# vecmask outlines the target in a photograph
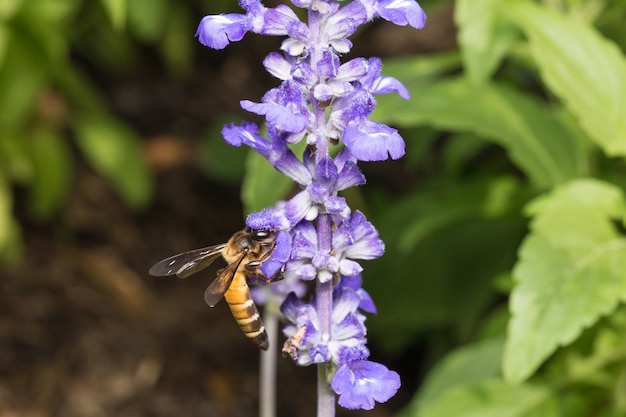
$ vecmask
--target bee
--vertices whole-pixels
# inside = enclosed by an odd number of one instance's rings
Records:
[[[281,279],[281,271],[268,278],[259,267],[271,256],[275,246],[275,231],[246,228],[235,233],[226,243],[207,247],[186,252],[164,259],[157,263],[149,270],[149,274],[156,276],[168,276],[175,275],[180,278],[185,278],[210,266],[220,255],[229,265],[217,272],[217,277],[205,291],[204,296],[206,303],[212,307],[224,297],[230,308],[232,314],[243,332],[255,345],[264,350],[268,350],[269,342],[265,328],[257,308],[251,296],[247,281],[250,277],[266,283]]]

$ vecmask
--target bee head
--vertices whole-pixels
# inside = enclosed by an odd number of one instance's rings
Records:
[[[258,241],[263,241],[268,239],[273,238],[276,232],[272,230],[264,229],[254,229],[248,228],[248,231],[252,237],[254,239]]]

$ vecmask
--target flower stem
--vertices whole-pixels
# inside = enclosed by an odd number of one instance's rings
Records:
[[[263,319],[270,343],[268,350],[261,352],[260,373],[260,396],[259,413],[260,417],[276,417],[276,362],[278,345],[278,310],[276,306],[269,302],[264,309]]]
[[[328,381],[329,363],[318,364],[318,400],[317,417],[335,417],[335,397]]]
[[[323,282],[318,278],[316,285],[316,308],[320,327],[319,331],[322,335],[323,340],[331,340],[332,301],[333,283],[333,279],[328,279]],[[328,373],[329,369],[329,364],[320,364],[318,367],[318,417],[333,417],[335,414],[335,398],[330,386]],[[329,214],[319,214],[317,227],[318,239],[318,251],[328,253],[331,251],[332,239],[332,231],[331,218]]]

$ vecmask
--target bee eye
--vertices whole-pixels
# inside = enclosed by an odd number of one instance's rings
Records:
[[[252,232],[255,239],[264,239],[270,236],[271,234],[271,232],[267,230],[253,230]]]

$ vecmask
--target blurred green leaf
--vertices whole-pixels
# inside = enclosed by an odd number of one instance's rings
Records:
[[[30,40],[36,45],[38,52],[47,59],[49,66],[65,61],[68,57],[70,47],[71,25],[72,19],[81,5],[80,0],[49,1],[45,0],[30,0],[25,2],[18,16],[20,24],[15,26],[24,31],[20,35]]]
[[[24,2],[24,0],[3,0],[0,4],[0,24],[5,22],[12,18],[18,11]]]
[[[555,398],[554,390],[546,386],[536,385],[510,385],[498,379],[494,379],[472,384],[468,384],[451,389],[416,413],[403,415],[403,417],[508,417],[559,417],[560,415]]]
[[[422,408],[435,401],[447,391],[455,387],[476,383],[500,376],[500,360],[504,345],[504,338],[498,338],[478,342],[452,351],[442,360],[438,362],[434,369],[429,373],[411,407],[416,410]]]
[[[454,51],[428,56],[395,58],[383,60],[383,72],[400,80],[403,84],[412,86],[417,95],[411,95],[415,98],[420,97],[421,90],[425,89],[443,75],[458,69],[461,63],[461,60],[458,52]],[[402,98],[402,102],[406,107],[406,102]],[[377,120],[377,117],[372,118]]]
[[[202,165],[209,176],[219,180],[240,183],[245,176],[249,150],[234,147],[225,142],[221,134],[222,123],[218,121],[211,126],[202,142]]]
[[[241,193],[245,213],[252,213],[268,207],[273,207],[279,200],[284,199],[288,192],[293,186],[292,180],[276,170],[268,161],[256,152],[247,152],[246,173],[243,180]]]
[[[0,260],[4,263],[16,263],[19,259],[21,255],[21,234],[19,226],[13,215],[13,200],[12,191],[8,180],[5,176],[0,166]]]
[[[506,16],[518,25],[528,36],[531,51],[545,82],[551,90],[562,99],[565,105],[578,119],[583,129],[609,156],[626,155],[626,64],[626,60],[623,54],[615,44],[602,36],[596,29],[578,20],[561,15],[545,6],[527,2],[510,2],[503,10]]]
[[[3,66],[8,47],[11,34],[10,30],[7,26],[0,22],[0,68]]]
[[[484,204],[483,213],[485,217],[497,217],[504,216],[508,212],[515,208],[515,204],[520,202],[521,186],[516,178],[510,177],[499,177],[493,179],[489,184]]]
[[[144,160],[139,140],[135,133],[126,126],[117,121],[106,116],[89,115],[78,118],[75,124],[76,140],[81,150],[97,172],[107,179],[127,204],[134,209],[139,209],[145,207],[151,199],[153,188],[152,178]]]
[[[23,254],[23,241],[20,226],[15,218],[9,223],[7,230],[8,238],[2,247],[0,244],[0,258],[4,264],[11,265],[17,265],[22,260]]]
[[[0,69],[0,119],[0,128],[9,131],[17,129],[32,114],[37,97],[40,91],[49,80],[48,66],[39,49],[28,36],[23,36],[21,30],[11,33],[11,40],[7,49],[4,62]]]
[[[383,122],[392,123],[402,126],[415,126],[421,124],[429,124],[449,131],[469,131],[504,147],[518,167],[524,171],[536,186],[545,187],[562,183],[570,179],[586,175],[588,168],[583,147],[576,141],[571,138],[568,130],[549,107],[528,95],[501,84],[490,83],[477,87],[466,79],[458,79],[435,82],[428,89],[421,85],[406,84],[414,97],[420,97],[409,104],[395,97],[387,96],[380,98],[375,117]]]
[[[447,185],[437,183],[429,187],[421,186],[420,193],[396,202],[391,201],[376,212],[374,222],[386,246],[386,252],[383,257],[364,265],[364,286],[377,302],[379,314],[367,320],[372,340],[384,341],[384,347],[392,352],[403,348],[426,330],[446,327],[452,329],[458,337],[466,337],[476,325],[478,319],[495,295],[493,284],[495,276],[509,269],[514,262],[517,246],[525,230],[525,221],[516,215],[488,219],[483,217],[482,204],[489,187],[487,182],[481,185]],[[430,219],[438,210],[454,213],[454,205],[465,205],[465,210],[452,215]]]
[[[571,182],[532,202],[528,207],[528,213],[534,217],[531,232],[522,245],[514,274],[517,284],[511,295],[510,308],[512,314],[503,365],[506,380],[519,382],[528,378],[557,347],[567,345],[575,340],[585,327],[592,325],[602,316],[610,313],[621,301],[626,301],[626,238],[620,236],[611,219],[622,219],[626,213],[626,204],[623,193],[616,187],[597,180],[588,179]]]
[[[8,182],[4,176],[2,171],[0,171],[0,247],[3,247],[9,243],[11,226],[13,220],[12,209],[13,202],[12,195]]]
[[[189,9],[180,7],[174,7],[168,15],[163,33],[162,41],[159,43],[169,69],[176,75],[185,74],[192,67],[193,52],[195,44],[193,40],[190,41],[190,34],[194,33],[195,27],[195,20],[191,18]]]
[[[82,72],[74,66],[70,65],[57,65],[53,68],[55,80],[67,98],[68,102],[80,103],[80,108],[87,112],[100,113],[105,113],[107,110],[102,98],[101,93],[88,77],[88,75]]]
[[[127,9],[128,5],[126,0],[101,0],[102,5],[107,13],[113,27],[118,30],[123,29],[125,25],[126,21]],[[138,0],[131,0],[131,4],[140,1]]]
[[[279,200],[284,200],[294,184],[291,179],[278,171],[263,157],[256,152],[248,152],[246,164],[246,172],[242,186],[242,199],[245,213],[251,213],[269,207],[274,207]],[[306,146],[306,141],[302,141],[292,147],[293,152],[300,157]]]
[[[421,126],[419,127],[403,129],[401,134],[405,141],[406,145],[406,153],[403,158],[406,163],[407,164],[415,168],[426,167],[430,167],[434,161],[431,157],[432,153],[432,148],[436,142],[437,138],[441,134],[437,131],[427,126]]]
[[[406,200],[410,218],[406,218],[406,223],[399,234],[397,241],[397,247],[401,252],[406,253],[431,234],[447,227],[459,221],[487,215],[492,216],[500,215],[512,208],[506,204],[514,204],[515,200],[513,196],[517,186],[512,178],[508,177],[485,181],[477,181],[473,183],[467,183],[461,187],[451,187],[439,189],[433,189],[431,193],[427,191],[419,194],[412,198]],[[501,188],[503,183],[507,184],[513,187],[506,190],[506,201],[502,201],[497,188]],[[498,203],[497,214],[494,207]]]
[[[463,170],[473,158],[475,158],[488,147],[493,145],[486,141],[481,139],[474,134],[468,132],[454,133],[446,140],[446,144],[443,150],[443,157],[447,173],[453,177],[460,175]]]
[[[3,163],[2,169],[5,175],[9,180],[20,184],[24,184],[31,180],[34,174],[34,168],[32,159],[28,154],[27,148],[28,138],[21,136],[17,133],[13,132],[2,132],[0,135],[0,159]]]
[[[175,8],[174,4],[166,0],[131,0],[128,4],[128,15],[129,25],[140,40],[144,41],[153,42],[163,39],[164,29],[172,11],[172,7]]]
[[[70,151],[63,138],[55,134],[50,130],[39,129],[32,134],[29,143],[29,152],[34,164],[35,172],[29,189],[30,199],[30,207],[34,215],[39,218],[49,218],[62,204],[71,179],[72,169],[72,160]]]
[[[511,0],[458,0],[455,5],[455,21],[459,28],[458,40],[460,44],[465,70],[469,79],[476,84],[482,84],[488,80],[495,71],[509,49],[517,41],[518,33],[511,25],[498,18],[498,9],[507,4]]]

